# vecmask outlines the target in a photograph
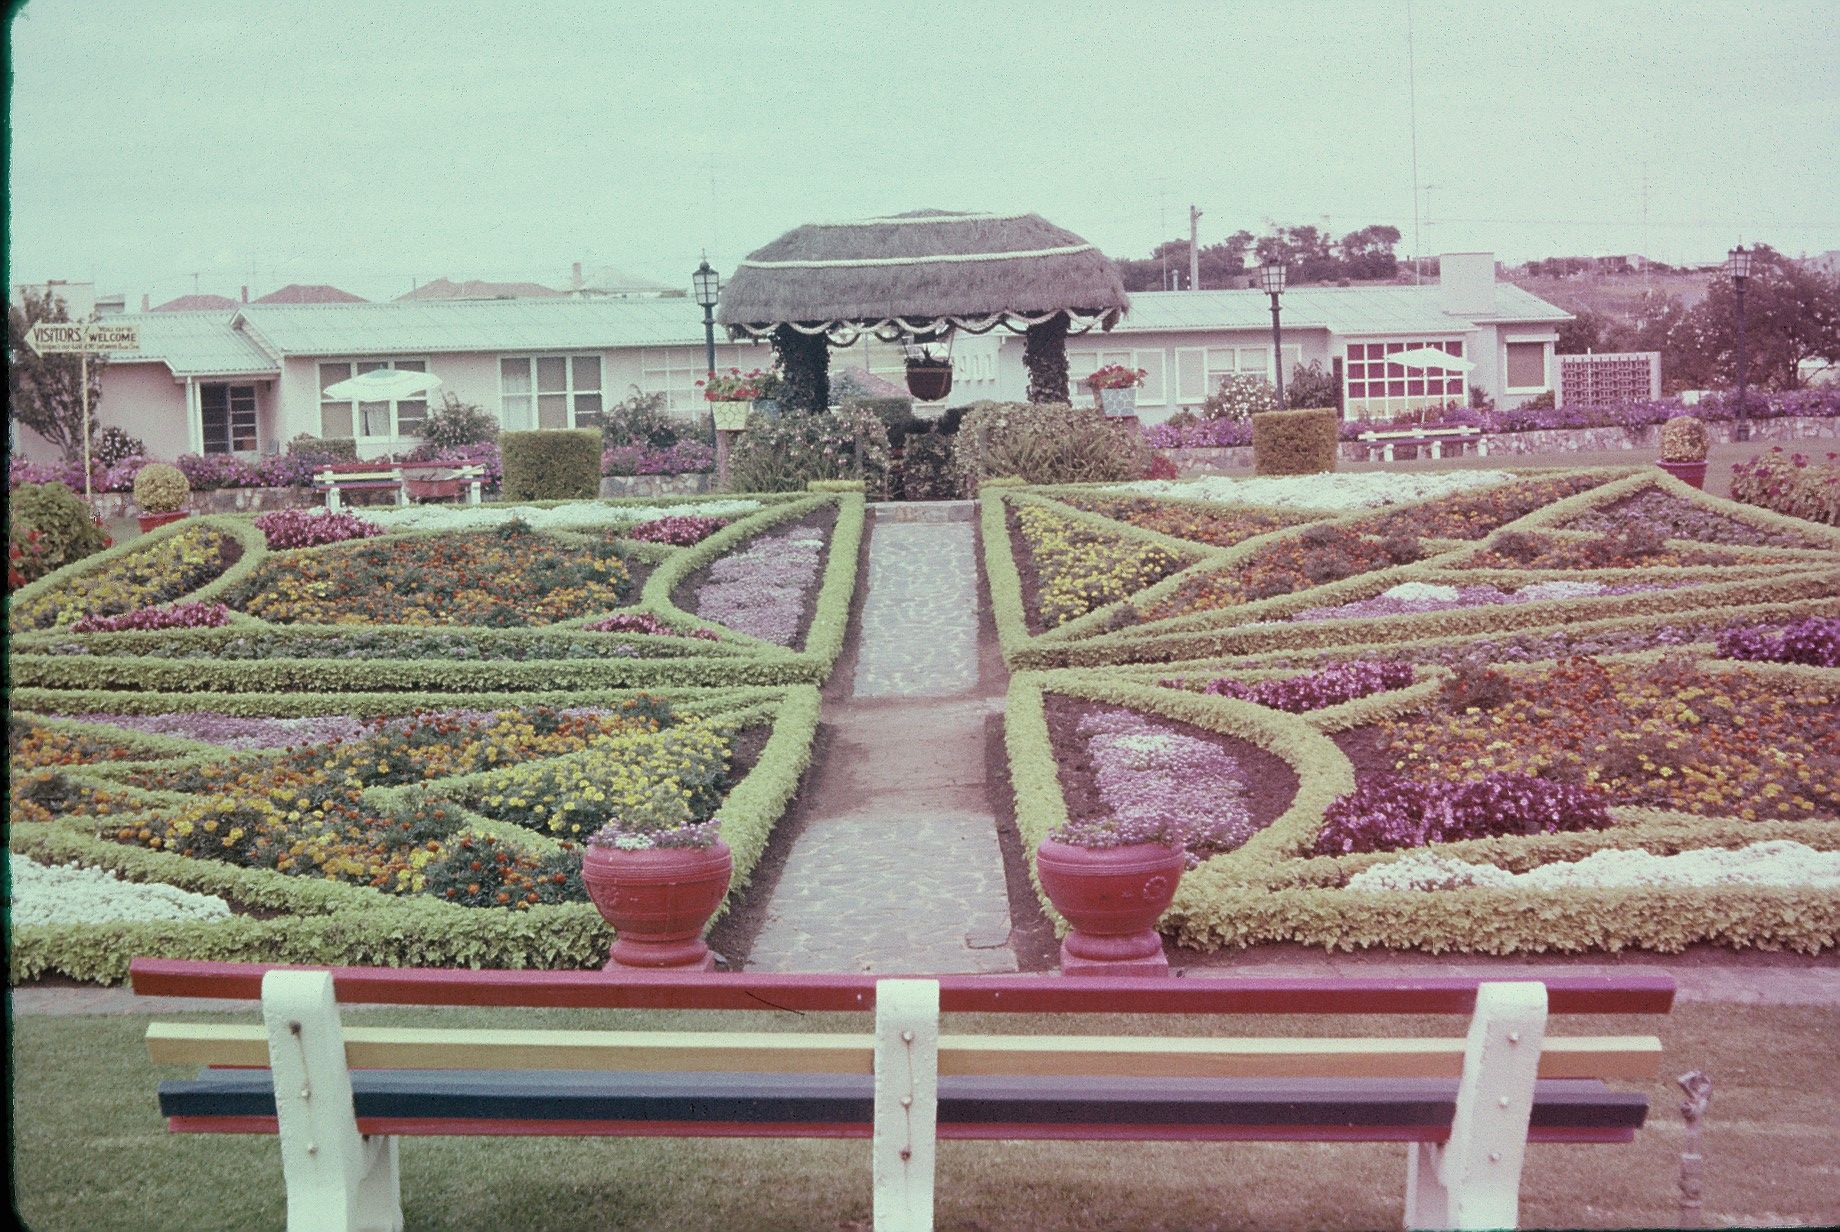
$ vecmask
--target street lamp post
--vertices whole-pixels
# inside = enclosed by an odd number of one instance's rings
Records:
[[[1747,402],[1747,362],[1744,301],[1746,284],[1751,271],[1752,255],[1741,245],[1729,251],[1726,269],[1733,281],[1736,312],[1736,370],[1738,409],[1733,431],[1734,441],[1749,441],[1750,435]]]
[[[1278,409],[1282,410],[1285,406],[1283,363],[1281,340],[1280,307],[1280,295],[1285,286],[1286,270],[1282,261],[1264,264],[1262,273],[1264,288],[1270,297],[1273,345],[1273,364]]]
[[[715,323],[713,310],[719,299],[720,289],[720,276],[704,258],[693,275],[693,289],[695,302],[703,308],[706,343],[706,379],[713,380],[716,374],[715,345]],[[714,432],[718,488],[728,488],[730,470],[729,457],[732,434],[716,428]]]

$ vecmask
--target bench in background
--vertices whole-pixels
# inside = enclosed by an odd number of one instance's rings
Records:
[[[138,958],[131,973],[136,993],[262,1000],[263,1026],[151,1023],[146,1036],[153,1061],[210,1066],[192,1080],[160,1083],[159,1102],[173,1132],[279,1133],[291,1229],[401,1229],[398,1138],[425,1135],[869,1137],[876,1228],[931,1228],[936,1139],[1184,1141],[1390,1141],[1407,1143],[1407,1227],[1513,1227],[1526,1142],[1628,1143],[1646,1118],[1647,1098],[1604,1083],[1653,1078],[1661,1046],[1654,1036],[1548,1037],[1548,1014],[1667,1013],[1675,990],[1667,977],[1557,977],[1542,981],[1083,978],[1017,976],[884,979],[862,976],[288,968]],[[941,1035],[941,1012],[1468,1015],[1467,1035],[1447,1039]],[[873,1032],[857,1034],[342,1027],[337,1004],[874,1012]]]
[[[1377,446],[1383,461],[1394,461],[1394,448],[1400,445],[1413,445],[1415,449],[1429,445],[1432,459],[1440,459],[1445,444],[1454,444],[1459,455],[1466,443],[1475,442],[1477,457],[1486,457],[1488,453],[1487,437],[1479,428],[1472,426],[1447,428],[1415,428],[1386,431],[1368,431],[1358,434],[1357,439],[1367,445],[1370,460]]]
[[[372,465],[350,464],[340,467],[327,466],[314,474],[314,487],[326,495],[328,511],[338,512],[342,506],[342,491],[394,490],[398,507],[408,505],[414,486],[423,485],[445,489],[452,484],[452,494],[456,496],[463,485],[467,491],[467,504],[480,504],[485,469],[476,464],[441,466],[389,463]]]

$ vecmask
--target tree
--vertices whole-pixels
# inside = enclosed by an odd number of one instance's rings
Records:
[[[1389,225],[1371,225],[1345,235],[1339,243],[1339,252],[1346,276],[1352,279],[1390,279],[1397,273],[1397,261],[1394,249],[1401,239],[1400,229]]]
[[[1166,290],[1165,271],[1176,275],[1176,288],[1185,288],[1188,282],[1190,245],[1187,239],[1171,239],[1157,246],[1146,260],[1124,259],[1117,262],[1127,291]],[[1245,258],[1254,238],[1243,229],[1223,241],[1202,246],[1197,257],[1201,286],[1208,289],[1220,289],[1238,285],[1245,272]]]
[[[8,305],[9,408],[13,420],[59,447],[67,461],[81,462],[83,453],[81,357],[76,354],[39,356],[27,342],[27,333],[38,321],[69,322],[66,302],[60,297],[25,289],[20,303]],[[90,431],[94,436],[100,399],[100,374],[107,361],[103,355],[91,356],[88,367]]]
[[[1811,358],[1840,363],[1840,280],[1789,259],[1764,244],[1753,249],[1750,277],[1745,288],[1744,307],[1750,386],[1790,391],[1801,386],[1801,364]],[[1709,384],[1736,385],[1737,307],[1733,280],[1715,277],[1705,298],[1685,320],[1676,345],[1693,353]]]

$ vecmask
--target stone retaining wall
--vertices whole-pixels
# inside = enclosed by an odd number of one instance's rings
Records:
[[[293,508],[313,508],[323,503],[319,494],[308,488],[228,488],[192,492],[185,507],[194,514],[202,515],[219,513],[256,512]],[[131,493],[94,493],[94,506],[104,519],[124,519],[136,517],[141,511]]]
[[[1544,430],[1486,435],[1488,456],[1508,458],[1517,455],[1626,449],[1636,453],[1658,454],[1661,425],[1650,425],[1633,432],[1619,427]],[[1840,436],[1840,419],[1809,416],[1752,420],[1752,440],[1787,442]],[[1157,451],[1173,460],[1181,473],[1201,473],[1253,466],[1252,446],[1175,448]],[[1345,462],[1380,461],[1380,444],[1346,440],[1339,445],[1339,459]],[[1717,445],[1730,441],[1732,424],[1714,421],[1706,424],[1710,442]],[[1415,447],[1395,444],[1395,458],[1411,458]],[[1458,447],[1455,441],[1445,441],[1444,456],[1454,456]],[[1465,444],[1463,454],[1474,454],[1474,444]]]
[[[648,497],[703,494],[714,490],[714,475],[710,472],[670,475],[606,476],[601,479],[599,494],[604,499],[627,497]]]

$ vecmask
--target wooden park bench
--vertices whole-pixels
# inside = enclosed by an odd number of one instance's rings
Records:
[[[1454,443],[1459,454],[1465,444],[1474,441],[1478,457],[1486,457],[1488,453],[1487,435],[1474,425],[1442,428],[1411,427],[1384,431],[1369,430],[1358,434],[1356,439],[1367,445],[1370,460],[1377,446],[1383,461],[1394,461],[1394,448],[1400,445],[1411,445],[1418,449],[1428,445],[1433,459],[1441,459],[1444,444]]]
[[[446,465],[382,463],[344,463],[324,467],[314,474],[315,489],[325,493],[328,511],[338,512],[342,506],[342,491],[394,490],[398,506],[406,506],[418,484],[438,485],[445,490],[450,484],[455,495],[463,484],[467,488],[468,504],[480,504],[485,468],[476,464]]]
[[[209,1066],[194,1079],[159,1083],[159,1105],[173,1132],[279,1133],[290,1229],[401,1229],[398,1139],[426,1135],[868,1137],[876,1228],[931,1228],[937,1139],[1020,1140],[1406,1142],[1405,1220],[1408,1227],[1514,1227],[1527,1142],[1626,1143],[1645,1120],[1647,1098],[1603,1081],[1652,1079],[1660,1056],[1654,1036],[1549,1036],[1549,1014],[1667,1013],[1675,990],[1668,977],[1557,977],[1535,982],[1483,982],[1472,978],[1352,979],[958,976],[883,980],[868,976],[290,968],[137,958],[130,969],[137,994],[261,1000],[263,1025],[153,1022],[146,1033],[153,1061]],[[1467,1018],[1467,1031],[1447,1038],[1271,1038],[941,1034],[941,1012],[1430,1015]],[[646,1031],[341,1027],[339,1004],[873,1013],[873,1031],[856,1034]]]

